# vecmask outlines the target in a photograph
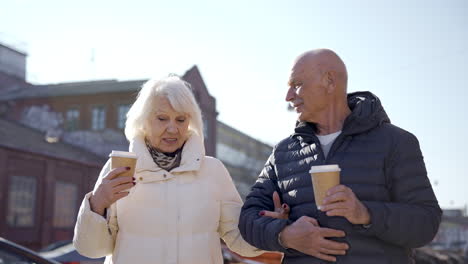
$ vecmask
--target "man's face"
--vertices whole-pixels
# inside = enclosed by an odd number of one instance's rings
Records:
[[[288,84],[289,86],[286,97],[286,101],[289,102],[294,109],[298,114],[299,121],[316,122],[318,114],[326,108],[328,103],[327,90],[322,81],[322,74],[318,71],[317,67],[312,67],[313,64],[307,64],[302,61],[299,61],[293,66]]]

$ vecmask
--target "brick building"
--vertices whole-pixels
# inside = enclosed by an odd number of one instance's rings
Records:
[[[71,239],[77,211],[83,195],[92,189],[101,168],[111,150],[128,150],[128,143],[123,134],[125,115],[145,80],[120,81],[116,80],[107,80],[40,85],[32,85],[25,80],[26,54],[0,44],[0,181],[0,235],[31,248],[37,249],[59,240]],[[208,92],[198,68],[194,66],[181,77],[190,83],[203,114],[206,154],[221,159],[229,170],[242,196],[244,196],[256,178],[271,150],[269,146],[260,142],[237,130],[217,121],[216,100]]]
[[[431,246],[437,249],[447,249],[455,251],[463,252],[468,254],[468,217],[463,209],[447,209],[443,211],[442,221],[441,223],[438,232],[436,236],[432,241]]]
[[[69,239],[73,234],[73,228],[79,204],[84,194],[90,190],[96,179],[104,160],[100,157],[76,147],[59,142],[51,144],[46,141],[43,133],[17,123],[0,119],[0,183],[0,231],[0,235],[31,248],[36,249],[55,241]]]
[[[77,145],[104,157],[112,150],[124,150],[128,149],[127,141],[123,135],[126,113],[136,97],[140,88],[147,80],[125,81],[105,80],[98,81],[67,83],[34,86],[16,89],[0,94],[0,108],[4,114],[4,118],[22,123],[50,134],[58,139],[71,144]],[[205,146],[207,155],[216,156],[216,101],[208,92],[197,67],[194,66],[181,77],[191,83],[195,96],[199,103],[203,113],[205,130]]]
[[[243,199],[249,193],[251,187],[257,178],[272,151],[272,147],[271,146],[249,136],[219,121],[217,123],[217,142],[216,146],[217,150],[217,156],[224,164],[233,178],[237,189],[242,197]]]

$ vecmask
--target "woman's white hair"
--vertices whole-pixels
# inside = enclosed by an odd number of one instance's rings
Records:
[[[138,95],[136,100],[127,113],[127,118],[125,128],[125,132],[126,138],[130,141],[137,137],[145,137],[151,134],[151,121],[154,117],[156,102],[155,98],[162,97],[167,98],[169,102],[175,111],[187,114],[189,118],[189,132],[198,134],[203,142],[203,126],[201,110],[191,90],[191,85],[177,76],[172,75],[161,79],[151,79],[143,85]]]

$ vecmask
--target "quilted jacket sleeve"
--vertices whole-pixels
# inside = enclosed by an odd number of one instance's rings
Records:
[[[260,211],[265,210],[274,211],[274,206],[272,198],[274,191],[277,191],[276,176],[273,165],[273,156],[272,154],[264,167],[246,200],[242,209],[239,224],[239,228],[244,239],[251,244],[264,250],[273,251],[277,251],[287,253],[291,255],[293,250],[285,250],[278,242],[278,235],[286,225],[290,224],[290,220],[277,219],[259,216]]]
[[[436,234],[441,220],[442,213],[428,178],[423,158],[417,138],[408,132],[404,132],[400,136],[399,142],[395,146],[393,154],[389,160],[385,170],[392,198],[392,202],[385,203],[373,201],[363,201],[370,211],[372,224],[370,228],[362,231],[365,234],[375,236],[384,241],[400,246],[413,248],[422,246],[430,242]]]
[[[239,231],[238,226],[240,212],[242,205],[242,201],[237,191],[227,170],[222,163],[218,161],[219,169],[217,170],[221,175],[221,184],[220,188],[221,192],[221,213],[218,231],[221,237],[229,248],[235,252],[243,256],[250,257],[257,256],[265,252],[264,251],[257,249],[245,241],[242,237]]]
[[[83,255],[92,258],[98,258],[112,254],[114,247],[115,239],[118,229],[115,203],[109,208],[107,208],[107,214],[106,218],[91,211],[89,199],[93,192],[91,192],[86,194],[83,200],[79,211],[77,220],[74,231],[73,243],[78,252]],[[103,168],[93,190],[94,192],[101,182],[103,177],[110,169],[110,165],[108,161]]]

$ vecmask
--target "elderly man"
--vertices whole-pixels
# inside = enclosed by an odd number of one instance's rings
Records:
[[[428,178],[417,138],[410,133],[392,124],[377,97],[369,92],[359,92],[347,94],[347,70],[342,60],[331,50],[321,49],[307,52],[299,56],[292,69],[286,99],[298,113],[298,121],[293,134],[277,144],[247,199],[242,209],[239,226],[245,240],[260,249],[285,252],[283,263],[291,264],[302,263],[326,263],[331,262],[361,264],[392,263],[396,264],[413,263],[412,248],[420,247],[431,241],[437,232],[441,217],[441,211]],[[341,184],[329,189],[319,211],[315,204],[311,179],[308,172],[311,165],[338,164],[341,169]],[[284,203],[290,207],[289,219],[272,218],[275,206],[271,198],[276,190]]]

